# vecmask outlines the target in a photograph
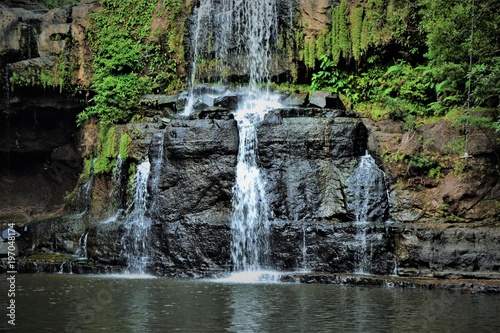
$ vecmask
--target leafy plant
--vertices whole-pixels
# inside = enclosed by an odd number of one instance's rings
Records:
[[[133,116],[142,95],[156,89],[164,88],[179,87],[178,65],[183,56],[182,40],[180,31],[184,30],[183,18],[180,14],[182,9],[182,0],[166,0],[161,3],[145,0],[124,0],[120,1],[110,0],[103,0],[99,3],[104,7],[101,11],[92,14],[88,17],[92,27],[87,35],[93,52],[93,64],[95,69],[92,81],[93,98],[89,101],[91,105],[77,118],[80,123],[91,117],[98,117],[101,122],[111,124],[129,121]],[[157,11],[157,5],[168,11],[168,20],[165,28],[152,30],[153,19],[158,15],[164,16],[164,11]]]
[[[358,101],[358,94],[354,86],[354,76],[340,71],[334,66],[332,61],[328,57],[324,56],[321,58],[320,71],[312,75],[311,89],[314,90],[325,89],[337,94],[345,95],[351,101]]]

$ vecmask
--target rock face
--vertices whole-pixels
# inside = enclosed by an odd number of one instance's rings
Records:
[[[399,229],[396,238],[396,255],[399,263],[398,272],[401,276],[423,276],[445,278],[500,278],[500,254],[499,250],[500,238],[500,231],[496,228],[467,228],[452,226],[441,226],[437,225],[431,226],[408,224]]]
[[[20,76],[25,76],[24,71],[32,71],[34,80],[40,70],[52,71],[61,57],[69,56],[74,59],[73,69],[75,76],[72,83],[77,84],[87,84],[87,64],[90,60],[90,54],[86,37],[86,19],[88,14],[98,9],[98,0],[84,0],[77,6],[67,6],[58,9],[48,10],[42,6],[31,3],[29,1],[9,2],[0,5],[0,13],[2,17],[0,24],[0,62],[0,69],[2,76],[3,87],[9,87],[9,83],[3,81],[18,71]]]
[[[79,145],[81,132],[76,125],[76,115],[82,111],[84,107],[79,101],[79,97],[60,94],[60,79],[71,80],[75,83],[85,84],[84,62],[88,60],[86,36],[84,29],[86,17],[90,11],[95,10],[97,1],[82,1],[79,6],[69,6],[49,11],[41,5],[22,0],[1,2],[0,7],[0,79],[1,83],[0,106],[0,156],[4,162],[0,167],[0,182],[5,185],[0,187],[0,194],[5,200],[0,201],[0,223],[9,221],[21,224],[35,219],[46,218],[61,211],[64,205],[64,196],[74,190],[82,165],[82,152]],[[75,76],[71,78],[59,76],[58,66],[67,61],[71,63]]]
[[[265,179],[271,219],[270,238],[272,268],[283,270],[307,269],[324,272],[368,272],[378,274],[398,273],[403,276],[453,278],[460,277],[500,279],[500,230],[492,227],[465,228],[452,222],[474,221],[491,225],[498,224],[498,166],[499,146],[491,132],[471,129],[468,152],[475,158],[463,160],[458,157],[464,152],[452,145],[463,139],[463,133],[448,121],[424,125],[415,131],[403,131],[401,124],[390,121],[371,122],[346,110],[330,92],[316,92],[310,96],[299,94],[283,98],[283,104],[292,107],[271,111],[257,127],[259,166]],[[86,38],[86,16],[99,8],[98,0],[83,0],[79,5],[49,11],[26,0],[0,3],[0,79],[3,83],[0,99],[0,155],[5,162],[0,167],[0,222],[23,223],[61,212],[64,205],[63,196],[74,189],[82,167],[81,159],[93,157],[99,131],[95,123],[87,124],[81,131],[76,128],[75,118],[84,106],[58,91],[60,87],[44,81],[37,82],[39,89],[21,88],[20,74],[35,73],[28,79],[38,81],[41,73],[54,73],[61,61],[71,60],[75,74],[70,78],[73,84],[88,85],[90,52]],[[239,102],[237,94],[219,97],[225,87],[205,87],[202,100],[195,105],[195,115],[181,119],[172,116],[184,107],[186,96],[146,95],[141,102],[143,108],[158,108],[143,117],[151,123],[122,125],[133,141],[129,159],[139,163],[149,154],[150,161],[162,156],[149,181],[149,216],[153,221],[147,242],[150,249],[149,270],[158,275],[191,277],[220,275],[230,271],[232,197],[239,141],[237,124],[231,113]],[[43,220],[18,229],[20,236],[16,242],[21,257],[19,271],[71,272],[109,272],[122,271],[126,264],[120,242],[125,232],[125,216],[132,207],[124,198],[126,190],[116,188],[121,183],[134,180],[129,173],[118,179],[106,173],[80,186],[82,204],[74,208],[80,214]],[[329,22],[328,10],[338,2],[329,0],[297,1],[278,0],[278,32],[283,35],[297,19],[305,26],[304,39],[316,36]],[[359,225],[356,220],[358,178],[354,177],[367,148],[387,175],[388,193],[380,194],[384,185],[377,186],[377,196],[369,199],[369,225]],[[284,48],[270,74],[274,78],[283,78],[298,67],[293,41],[284,38]],[[245,74],[235,69],[227,76],[235,81],[246,80]],[[86,259],[75,259],[85,246]],[[15,90],[7,78],[18,80]]]
[[[320,272],[361,272],[385,275],[396,273],[408,277],[469,278],[500,278],[499,230],[492,228],[467,228],[445,224],[441,226],[387,222],[387,198],[379,194],[367,214],[370,220],[383,222],[357,224],[354,208],[355,184],[361,181],[354,176],[359,172],[369,140],[369,133],[362,120],[350,112],[312,108],[271,110],[257,126],[259,166],[266,180],[266,191],[270,208],[270,268],[286,271],[305,269]],[[163,156],[149,182],[149,216],[153,222],[147,241],[150,252],[148,270],[156,275],[179,277],[221,276],[232,270],[230,224],[232,213],[232,199],[238,150],[238,127],[228,110],[219,109],[209,112],[204,110],[192,119],[173,118],[163,130],[146,125],[135,130],[150,132],[149,156],[153,164],[158,156]],[[44,221],[29,226],[28,232],[22,232],[18,242],[20,253],[27,256],[54,252],[67,254],[54,259],[27,259],[22,265],[22,271],[43,271],[72,270],[76,272],[119,272],[127,265],[120,242],[125,231],[123,213],[99,222],[98,213],[93,213],[93,219],[69,218]],[[83,235],[87,235],[86,250],[88,259],[78,261],[67,255],[78,253]]]
[[[328,26],[330,20],[329,11],[335,1],[333,0],[314,0],[310,1],[306,0],[300,0],[300,7],[301,19],[305,27],[307,27],[306,38],[307,40],[311,35],[315,35]]]
[[[179,120],[173,120],[165,131],[165,158],[163,166],[160,185],[159,202],[160,206],[158,219],[163,222],[172,222],[182,220],[194,222],[203,222],[211,224],[227,224],[231,208],[232,189],[235,177],[235,167],[238,148],[238,132],[235,120],[221,120],[200,119],[191,121]]]
[[[271,111],[257,127],[259,166],[266,179],[266,191],[270,208],[271,232],[270,239],[272,268],[283,270],[309,269],[323,271],[355,271],[362,250],[356,238],[359,231],[352,223],[354,214],[347,208],[346,180],[352,173],[366,149],[367,132],[361,121],[350,112],[310,108],[306,109],[282,109]],[[231,270],[232,263],[230,259],[232,200],[239,141],[237,122],[224,112],[211,114],[212,119],[174,119],[162,130],[158,130],[152,137],[150,160],[163,155],[157,175],[150,175],[149,192],[155,195],[150,200],[149,214],[153,222],[148,242],[151,249],[150,270],[158,275],[179,276],[210,276],[223,274]],[[100,222],[78,219],[70,219],[46,221],[30,227],[28,233],[33,245],[23,248],[26,254],[50,251],[76,253],[81,236],[87,234],[87,256],[97,267],[86,267],[91,271],[111,271],[111,267],[123,267],[125,263],[121,251],[120,240],[124,231],[124,220],[117,216],[107,221]],[[388,226],[376,224],[366,229],[365,236],[370,248],[368,256],[373,263],[368,269],[373,273],[388,274],[393,270],[393,237]]]
[[[366,129],[358,119],[339,111],[314,109],[283,109],[270,112],[258,126],[259,158],[261,170],[265,175],[272,222],[271,248],[273,268],[288,270],[301,268],[305,265],[313,269],[333,271],[354,270],[356,249],[352,228],[335,227],[332,223],[351,220],[352,214],[347,211],[344,182],[358,162],[366,147]],[[232,211],[231,197],[235,179],[235,168],[238,151],[238,129],[235,120],[211,119],[173,120],[165,130],[165,152],[155,214],[155,223],[152,243],[156,249],[154,270],[157,274],[166,275],[190,274],[194,275],[219,274],[229,271],[231,266],[230,251],[231,232],[229,227]],[[385,229],[374,229],[369,232],[373,235],[373,254],[378,264],[373,266],[373,272],[384,274],[389,272],[393,264],[392,251],[385,248],[393,246],[389,238],[384,237]]]
[[[0,154],[2,161],[0,168],[0,195],[2,199],[0,203],[0,222],[9,221],[22,224],[38,216],[42,216],[60,211],[64,203],[63,199],[67,192],[71,192],[75,186],[81,170],[82,160],[79,149],[79,132],[75,123],[76,116],[82,109],[79,104],[70,102],[64,98],[48,98],[32,93],[30,101],[15,103],[11,104],[8,109],[0,113]]]
[[[390,120],[382,121],[376,123],[368,119],[362,119],[369,130],[368,148],[378,156],[384,156],[380,161],[389,178],[389,182],[398,185],[391,188],[391,217],[398,222],[432,222],[438,220],[442,222],[481,222],[487,224],[496,224],[498,220],[498,201],[500,197],[499,168],[500,145],[495,132],[490,129],[470,128],[468,138],[468,158],[463,158],[465,151],[465,140],[462,127],[448,120],[442,120],[436,123],[427,124],[416,130],[404,132],[400,124]],[[478,113],[476,116],[491,117],[488,113],[482,114]]]
[[[265,173],[268,187],[267,192],[271,210],[276,218],[287,220],[307,219],[312,220],[349,220],[344,192],[345,186],[345,180],[358,162],[358,157],[363,154],[366,148],[366,129],[357,118],[339,116],[333,111],[307,116],[300,117],[300,111],[283,109],[278,112],[268,114],[258,129],[258,136],[259,146],[258,153],[262,168]]]

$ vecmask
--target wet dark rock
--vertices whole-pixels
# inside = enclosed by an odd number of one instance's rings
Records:
[[[369,134],[361,119],[346,111],[324,108],[283,108],[269,113],[257,127],[259,165],[265,178],[271,214],[270,255],[269,267],[285,271],[312,270],[314,274],[300,276],[290,275],[285,279],[306,283],[331,283],[412,287],[414,282],[370,278],[365,276],[331,278],[321,272],[353,272],[358,270],[361,254],[367,257],[365,271],[386,276],[395,272],[407,277],[462,278],[499,279],[499,234],[493,229],[438,228],[405,224],[369,223],[361,226],[355,223],[350,201],[349,180],[366,151]],[[150,124],[134,125],[135,131],[145,133],[133,142],[142,142],[133,151],[149,151],[150,161],[163,153],[163,161],[155,188],[149,187],[155,193],[154,206],[148,213],[153,222],[148,240],[151,255],[148,271],[156,275],[191,278],[222,275],[232,270],[230,256],[232,200],[239,141],[237,124],[227,108],[207,108],[191,119],[173,118],[162,131]],[[59,269],[83,272],[110,272],[123,270],[126,265],[120,244],[124,231],[124,219],[117,217],[108,222],[54,219],[33,224],[19,240],[21,254],[30,256],[23,264],[24,271],[53,271]],[[71,255],[77,250],[79,237],[88,231],[88,259],[84,262],[35,259],[38,253],[59,253]],[[360,247],[360,235],[366,240],[366,248]],[[373,209],[383,208],[381,203],[373,202]],[[462,288],[451,283],[448,288]],[[433,289],[433,284],[420,284]],[[475,290],[464,285],[465,290]]]
[[[179,95],[165,95],[161,94],[157,95],[150,94],[142,96],[140,103],[145,106],[158,108],[160,109],[167,108],[174,111],[177,111],[177,103],[179,99]]]
[[[35,93],[31,93],[32,100],[25,99],[23,103],[11,105],[7,112],[0,111],[0,157],[3,162],[0,166],[0,197],[0,221],[10,222],[9,216],[20,216],[14,222],[23,224],[38,215],[46,215],[58,212],[64,203],[64,196],[73,190],[76,185],[81,168],[82,160],[80,156],[78,140],[80,132],[76,125],[76,115],[82,108],[70,103],[64,108],[60,97],[53,99],[49,97],[45,99]]]
[[[345,110],[346,109],[342,102],[338,96],[338,95],[332,93],[328,91],[313,91],[310,95],[309,105],[324,108],[329,108],[340,109]]]
[[[216,95],[222,95],[228,91],[228,87],[221,85],[196,85],[193,90],[194,95],[203,95],[205,94],[218,96]]]
[[[230,270],[230,231],[228,225],[212,225],[200,221],[194,223],[183,221],[178,222],[158,224],[153,227],[157,249],[153,266],[153,270],[159,275],[176,277],[186,273],[190,277],[215,276]]]
[[[341,274],[309,273],[293,273],[285,274],[280,275],[280,281],[285,282],[313,284],[353,285],[358,286],[375,286],[393,288],[438,290],[437,289],[466,293],[479,293],[500,294],[500,284],[495,281],[486,281],[466,279],[448,281],[437,279],[413,279],[391,276],[360,275],[340,273]]]
[[[294,106],[303,107],[307,105],[308,101],[308,95],[307,91],[302,93],[296,94],[290,94],[284,98],[283,98],[281,102],[283,105],[290,106]]]
[[[77,168],[82,162],[80,154],[77,153],[74,146],[70,144],[66,144],[61,146],[54,148],[50,156],[52,160],[56,161],[60,161],[64,163],[68,166],[72,168]]]
[[[225,108],[219,107],[210,107],[200,111],[200,112],[198,116],[199,119],[211,119],[226,120],[230,120],[234,119],[234,117],[233,112]]]
[[[259,148],[258,153],[261,165],[267,181],[267,192],[270,205],[275,217],[282,219],[332,219],[349,220],[343,189],[345,180],[352,171],[365,148],[366,133],[364,127],[356,119],[337,117],[290,117],[282,116],[279,111],[268,114],[258,129]]]
[[[226,96],[221,96],[214,99],[213,105],[225,108],[232,110],[236,110],[237,106],[238,108],[239,96],[237,95],[224,95]]]
[[[290,271],[303,269],[311,271],[326,272],[354,272],[359,264],[358,257],[361,250],[360,243],[356,239],[358,232],[357,226],[351,223],[340,223],[334,224],[306,221],[274,221],[272,225],[271,238],[271,261],[277,270]],[[394,268],[393,245],[393,232],[390,226],[382,224],[375,224],[368,227],[366,233],[366,240],[370,250],[365,254],[369,257],[370,267],[366,267],[372,274],[391,274]]]
[[[235,120],[221,120],[199,119],[197,120],[174,120],[166,130],[165,135],[165,157],[162,172],[160,190],[158,201],[161,208],[160,221],[177,221],[182,218],[189,220],[195,220],[218,224],[228,222],[228,218],[231,208],[232,187],[234,183],[236,159],[238,148],[238,134]]]
[[[373,158],[369,155],[364,155],[359,164],[352,175],[345,182],[346,186],[345,191],[348,210],[355,215],[355,220],[359,222],[383,222],[388,220],[389,216],[389,209],[388,186],[385,173],[380,169]]]
[[[396,242],[396,254],[398,261],[398,273],[403,276],[421,276],[447,278],[479,278],[500,279],[500,231],[496,228],[479,227],[471,228],[449,225],[436,225],[432,226],[413,224],[407,224],[397,229]]]

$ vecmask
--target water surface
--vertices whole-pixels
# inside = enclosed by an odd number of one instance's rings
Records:
[[[252,284],[166,279],[162,278],[138,279],[96,276],[68,275],[17,275],[18,291],[16,295],[17,313],[15,330],[8,326],[4,315],[0,327],[0,331],[25,332],[209,332],[430,332],[500,332],[500,295],[485,295],[463,294],[445,291],[407,290],[392,288],[288,284],[273,283],[263,284]],[[6,283],[1,283],[1,295],[6,295]],[[2,296],[2,309],[6,304]]]

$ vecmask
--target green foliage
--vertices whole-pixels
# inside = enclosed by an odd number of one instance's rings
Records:
[[[141,0],[101,0],[103,9],[90,15],[89,20],[92,27],[88,34],[93,56],[94,73],[91,87],[95,94],[91,101],[91,105],[77,118],[79,123],[91,117],[97,117],[104,123],[116,123],[128,121],[133,116],[135,107],[139,104],[140,96],[162,86],[166,90],[179,88],[178,64],[183,62],[183,40],[184,18],[180,15],[182,10],[182,0],[166,0],[157,6],[157,1]],[[152,29],[154,17],[163,16],[168,11],[168,22],[156,29]]]
[[[337,64],[343,55],[346,59],[350,55],[351,43],[350,44],[348,25],[347,19],[348,19],[347,11],[348,1],[346,0],[342,0],[338,7],[335,7],[332,14],[332,49],[331,53],[334,64]]]
[[[312,90],[327,89],[331,90],[333,92],[339,92],[345,84],[345,73],[341,72],[334,66],[332,61],[328,57],[324,56],[321,58],[320,71],[312,75],[311,88]]]
[[[428,176],[432,178],[436,178],[439,179],[444,177],[444,176],[441,171],[442,170],[441,166],[437,166],[435,167],[430,169],[428,175]]]
[[[486,59],[482,62],[473,66],[470,74],[471,78],[472,101],[473,105],[479,105],[487,107],[498,107],[500,104],[500,56]],[[468,88],[468,83],[467,81],[466,88]]]
[[[348,63],[352,60],[358,63],[372,55],[378,54],[381,46],[397,44],[409,54],[415,53],[420,45],[418,23],[416,19],[418,14],[417,7],[414,2],[409,0],[367,1],[354,1],[342,0],[339,5],[333,8],[331,29],[329,35],[331,49],[330,53],[318,54],[318,60],[321,55],[328,55],[336,66],[342,58]]]
[[[420,0],[421,25],[426,35],[428,67],[432,72],[436,82],[441,82],[440,91],[435,91],[438,95],[437,100],[431,107],[441,113],[451,106],[464,104],[467,99],[467,82],[470,74],[472,81],[472,101],[474,106],[498,106],[500,74],[498,54],[498,41],[500,37],[500,31],[498,27],[500,23],[500,18],[497,13],[500,9],[500,2],[492,0],[475,1],[474,14],[472,16],[472,2],[467,0]],[[471,54],[473,68],[469,74],[469,60]],[[475,31],[472,37],[472,25]]]
[[[45,89],[50,88],[56,90],[62,93],[64,89],[68,89],[72,85],[76,71],[77,63],[70,55],[63,54],[56,58],[52,68],[44,67],[26,66],[22,66],[14,70],[9,78],[11,89],[14,90],[18,87],[42,87]]]
[[[89,158],[88,158],[84,160],[83,169],[81,174],[80,177],[82,179],[85,181],[89,179],[91,174],[93,171],[93,163],[94,165],[93,159]]]
[[[102,126],[99,133],[97,149],[97,157],[94,163],[94,172],[97,176],[97,174],[108,173],[112,172],[116,164],[116,158],[118,154],[118,143],[116,129],[114,126]]]
[[[312,76],[311,86],[313,90],[326,89],[342,94],[356,108],[363,103],[362,109],[403,120],[407,129],[416,129],[420,118],[445,115],[451,110],[463,107],[467,103],[469,78],[471,83],[470,107],[498,107],[500,103],[500,58],[498,54],[498,41],[500,37],[500,16],[496,14],[500,11],[500,3],[494,0],[476,1],[473,20],[471,0],[418,0],[352,1],[342,0],[332,11],[332,24],[322,39],[328,42],[327,53],[316,40],[314,51],[306,51],[305,65],[314,69],[319,59],[320,67]],[[500,130],[500,119],[489,124]],[[372,103],[378,107],[366,108],[367,103]],[[468,66],[472,50],[472,67]],[[474,35],[470,35],[473,25]]]
[[[442,172],[441,174],[442,167],[439,165],[437,157],[427,153],[418,153],[414,154],[399,152],[391,153],[384,151],[383,156],[385,163],[395,163],[400,169],[406,168],[406,176],[428,176],[432,178],[442,178]]]
[[[101,79],[95,80],[93,87],[97,92],[96,96],[93,99],[94,105],[89,107],[83,112],[78,115],[78,122],[80,123],[93,116],[97,117],[104,123],[118,123],[130,119],[133,114],[134,109],[138,104],[142,95],[149,91],[150,87],[150,80],[146,77],[139,76],[135,73],[112,76],[105,76]]]
[[[126,195],[128,198],[132,198],[134,196],[135,188],[136,175],[137,171],[137,167],[136,163],[131,162],[129,166],[128,173],[128,180],[126,190]]]
[[[495,130],[497,129],[496,125],[494,121],[493,115],[487,116],[489,115],[482,115],[480,116],[472,114],[468,115],[464,114],[457,118],[454,123],[457,125],[464,126],[468,120],[468,122],[470,127],[479,129],[484,130]]]
[[[120,138],[119,151],[120,156],[122,159],[123,160],[127,159],[129,156],[132,139],[127,133],[123,133]]]
[[[445,149],[448,153],[454,153],[462,156],[465,151],[465,138],[457,138],[452,140],[451,140],[446,144]]]

